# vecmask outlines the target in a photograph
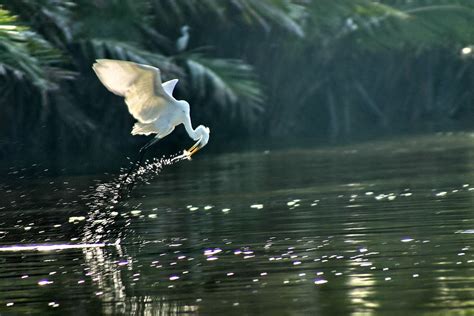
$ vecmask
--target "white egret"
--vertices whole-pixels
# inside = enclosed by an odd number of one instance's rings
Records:
[[[100,59],[94,63],[93,68],[98,77],[108,90],[117,95],[124,97],[130,113],[138,122],[133,126],[132,135],[145,135],[156,134],[153,139],[140,149],[140,163],[146,150],[152,145],[172,132],[178,124],[183,124],[188,134],[196,143],[189,149],[183,153],[189,158],[208,143],[210,132],[209,128],[202,125],[193,130],[190,115],[190,108],[189,103],[183,100],[176,100],[172,94],[179,79],[175,79],[162,83],[159,68],[127,61]]]
[[[190,28],[188,25],[183,25],[185,26],[181,27],[181,35],[178,39],[176,43],[176,48],[178,52],[182,52],[182,51],[186,50],[186,49],[188,45],[190,36],[189,32]]]

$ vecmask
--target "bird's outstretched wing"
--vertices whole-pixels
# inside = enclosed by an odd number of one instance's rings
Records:
[[[124,97],[130,114],[141,123],[150,123],[156,120],[165,109],[173,104],[173,99],[163,90],[159,68],[126,61],[99,59],[94,63],[93,68],[100,80],[106,87],[110,91],[115,94]]]
[[[175,87],[178,82],[178,79],[173,79],[163,83],[162,86],[165,92],[171,97],[173,97],[173,92]]]

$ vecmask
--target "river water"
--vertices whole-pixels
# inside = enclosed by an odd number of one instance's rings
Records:
[[[438,315],[474,313],[474,137],[469,134],[448,134],[315,149],[299,149],[211,155],[202,150],[193,161],[160,161],[150,165],[128,196],[121,191],[118,173],[93,176],[51,176],[38,165],[23,169],[7,168],[0,186],[0,315],[33,314],[82,315],[108,314],[127,315],[316,315],[423,314]]]

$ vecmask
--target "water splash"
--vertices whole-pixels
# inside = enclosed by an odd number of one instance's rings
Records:
[[[96,243],[108,238],[115,238],[114,243],[122,238],[123,233],[120,229],[117,236],[111,236],[112,232],[110,228],[115,222],[115,218],[120,214],[116,210],[122,200],[129,196],[134,186],[144,183],[148,183],[158,175],[159,175],[165,166],[170,166],[183,160],[190,160],[189,156],[184,150],[183,154],[170,157],[155,158],[145,161],[144,165],[133,167],[136,168],[128,171],[123,169],[121,174],[114,179],[108,182],[98,184],[92,193],[84,197],[87,202],[86,204],[88,208],[87,223],[84,230],[83,243]]]

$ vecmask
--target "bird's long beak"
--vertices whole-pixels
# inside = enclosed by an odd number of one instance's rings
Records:
[[[189,158],[203,147],[201,145],[201,140],[198,140],[193,146],[187,150],[186,149],[186,154],[187,154]]]

